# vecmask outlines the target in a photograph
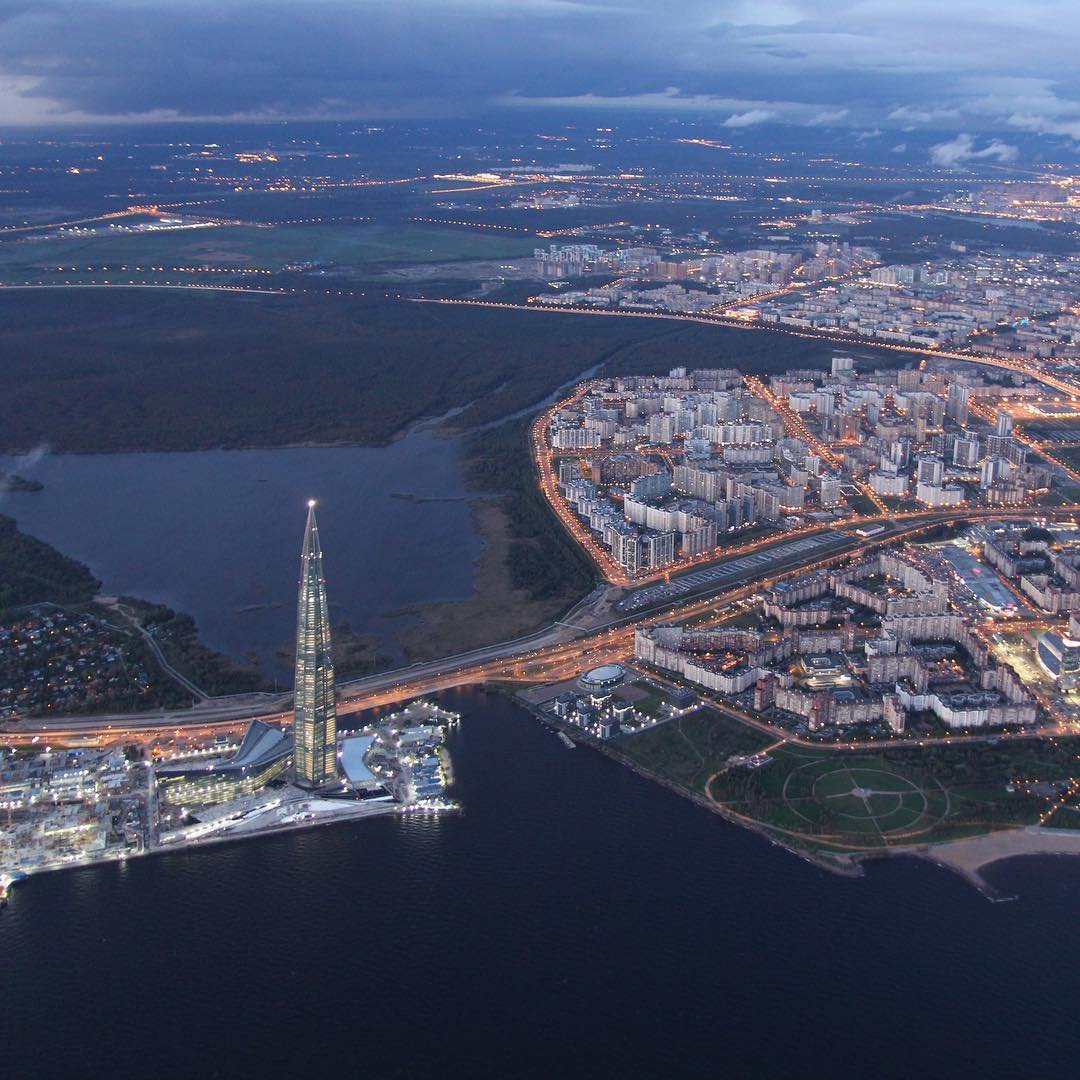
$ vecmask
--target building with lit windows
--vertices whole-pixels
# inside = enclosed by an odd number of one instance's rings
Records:
[[[1071,690],[1080,685],[1080,641],[1068,635],[1062,635],[1054,631],[1046,631],[1038,641],[1037,654],[1040,664],[1056,681],[1063,690]]]
[[[336,704],[329,618],[322,553],[314,507],[315,502],[310,500],[302,550],[297,615],[294,714],[294,778],[298,785],[307,788],[318,788],[336,779]]]
[[[228,801],[253,793],[285,773],[293,745],[293,738],[279,728],[259,720],[252,720],[235,755],[226,759],[161,766],[155,769],[158,793],[162,802],[179,807],[206,806]]]

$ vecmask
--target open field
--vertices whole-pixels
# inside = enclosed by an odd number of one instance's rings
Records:
[[[1054,448],[1049,449],[1055,459],[1074,469],[1080,468],[1080,448],[1072,447],[1060,449]],[[1078,441],[1080,441],[1080,429],[1077,429],[1076,434]]]
[[[29,277],[45,280],[72,276],[72,272],[56,274],[56,267],[73,268],[76,275],[88,268],[126,267],[133,280],[158,278],[151,267],[207,267],[234,271],[257,268],[276,272],[296,263],[321,263],[367,271],[376,278],[384,265],[507,258],[531,255],[535,240],[517,235],[404,225],[346,224],[316,225],[224,226],[93,236],[52,235],[43,239],[8,240],[0,244],[0,281],[17,281]]]
[[[767,751],[772,761],[758,768],[726,767],[729,756],[762,750],[770,739],[718,713],[703,710],[686,719],[619,740],[614,750],[645,770],[709,800],[721,810],[792,845],[820,852],[845,853],[922,846],[998,830],[1039,824],[1043,820],[1057,828],[1075,825],[1077,799],[1066,783],[1077,773],[1080,739],[1033,739],[928,747],[910,747],[854,752],[785,743]]]
[[[89,603],[98,591],[100,583],[85,565],[60,553],[44,542],[19,530],[13,518],[0,514],[0,616],[11,608],[47,602],[79,606]]]
[[[0,396],[6,403],[2,450],[28,449],[43,443],[62,451],[178,450],[217,447],[384,443],[417,419],[462,409],[452,424],[465,430],[534,405],[554,389],[592,368],[621,373],[664,370],[672,366],[735,366],[757,372],[826,363],[834,350],[829,343],[667,320],[619,319],[344,298],[138,291],[118,289],[0,293],[0,318],[8,328],[0,345]]]
[[[647,771],[658,775],[695,794],[703,794],[708,780],[733,754],[751,754],[761,750],[775,740],[713,710],[703,709],[683,717],[666,722],[639,734],[626,737],[606,745],[618,756],[624,757]]]

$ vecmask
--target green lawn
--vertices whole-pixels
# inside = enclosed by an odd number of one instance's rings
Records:
[[[845,497],[857,514],[873,516],[879,514],[880,512],[873,502],[868,496],[858,493],[854,493]]]
[[[122,233],[84,238],[53,236],[43,240],[0,242],[0,280],[15,280],[60,266],[81,268],[125,265],[131,268],[208,266],[234,270],[255,267],[278,271],[287,265],[300,262],[323,262],[358,268],[397,264],[514,258],[531,255],[536,241],[528,236],[447,228],[401,225],[345,224],[341,225],[223,226],[137,234]]]
[[[999,828],[1038,823],[1040,814],[1055,805],[1056,799],[1035,797],[1021,790],[1008,791],[1006,785],[1018,778],[1057,780],[1077,774],[1080,739],[1032,740],[859,752],[787,746],[769,752],[774,761],[759,769],[738,768],[722,772],[710,785],[711,797],[737,813],[826,850],[857,850],[869,847],[936,842]],[[1062,808],[1050,823],[1080,828],[1080,813]],[[850,793],[856,786],[870,793],[864,798]]]
[[[1080,468],[1080,448],[1072,448],[1056,449],[1052,447],[1048,450],[1056,459],[1073,468]],[[1076,433],[1077,437],[1080,438],[1080,428]]]
[[[654,717],[659,715],[660,707],[666,699],[665,695],[654,689],[646,688],[647,692],[645,697],[636,700],[632,703],[636,710],[650,716]]]
[[[701,709],[687,716],[661,724],[644,732],[622,738],[613,747],[616,753],[691,790],[702,792],[706,781],[733,754],[751,754],[762,749],[775,740],[710,709]]]

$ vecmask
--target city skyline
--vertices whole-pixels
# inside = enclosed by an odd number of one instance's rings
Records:
[[[1080,82],[1067,58],[1080,49],[1080,6],[1065,0],[932,4],[927,0],[273,0],[16,0],[0,7],[0,909],[9,1071],[51,1077],[350,1075],[432,1077],[446,1073],[547,1080],[558,1071],[628,1078],[869,1072],[877,1079],[1070,1073],[1080,1049],[1069,1005],[1080,846]],[[878,1006],[851,1023],[851,989],[877,982],[918,1016],[918,1037],[893,1050],[905,1018]],[[225,1015],[203,1024],[208,988]]]

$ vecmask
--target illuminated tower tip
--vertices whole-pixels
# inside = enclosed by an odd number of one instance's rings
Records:
[[[310,510],[316,506],[316,499],[308,499],[307,502],[307,506]]]

